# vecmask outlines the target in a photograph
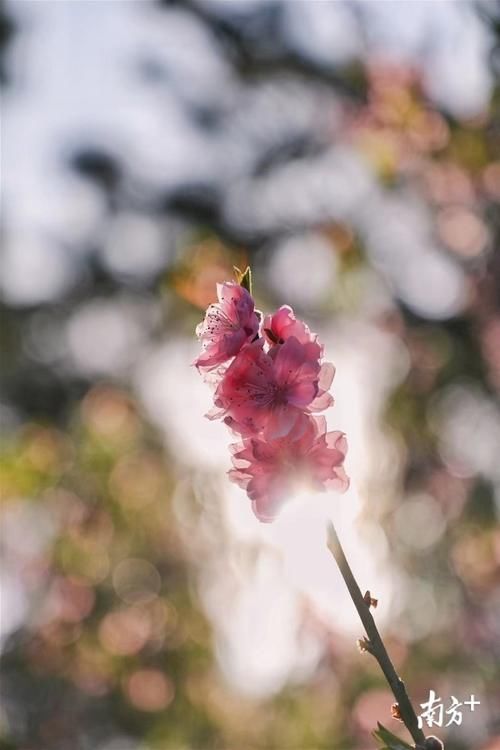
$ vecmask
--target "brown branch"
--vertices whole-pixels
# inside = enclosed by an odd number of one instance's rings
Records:
[[[424,748],[426,741],[423,731],[419,728],[417,716],[407,693],[404,683],[397,674],[382,640],[372,615],[349,565],[334,526],[331,522],[328,527],[328,546],[333,555],[345,582],[352,600],[356,608],[369,640],[362,641],[366,649],[375,657],[379,664],[398,704],[400,716],[417,746]]]

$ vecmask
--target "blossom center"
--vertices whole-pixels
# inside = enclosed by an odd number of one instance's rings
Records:
[[[214,308],[209,311],[207,315],[207,321],[206,330],[209,335],[213,336],[225,332],[233,332],[239,330],[239,323],[231,320],[222,310],[214,306]]]

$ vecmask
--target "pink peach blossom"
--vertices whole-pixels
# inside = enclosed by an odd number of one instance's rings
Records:
[[[317,335],[312,333],[306,324],[302,321],[296,318],[292,308],[287,305],[283,305],[275,313],[266,315],[263,322],[263,332],[271,345],[282,344],[293,335],[300,343],[317,342]]]
[[[311,489],[321,491],[332,489],[343,492],[349,487],[349,480],[344,471],[343,464],[347,449],[346,436],[341,432],[326,432],[326,422],[324,418],[302,415],[296,420],[292,429],[286,436],[271,440],[267,440],[260,436],[245,438],[241,443],[231,446],[233,468],[229,473],[230,479],[244,489],[252,502],[253,511],[260,521],[267,522],[273,521],[283,504],[299,483],[306,483]]]
[[[247,290],[234,282],[217,283],[217,294],[219,302],[211,305],[207,309],[204,321],[197,326],[196,333],[202,344],[202,351],[193,364],[199,368],[212,369],[234,357],[242,348],[246,344],[254,339],[258,332],[259,326],[259,318],[254,308],[254,300]]]
[[[222,418],[234,431],[244,435],[255,434],[263,431],[265,437],[270,439],[282,437],[289,433],[300,415],[305,412],[320,411],[333,404],[333,398],[328,392],[334,373],[333,365],[321,362],[321,348],[318,343],[311,341],[302,343],[292,335],[282,344],[272,356],[263,350],[264,340],[260,339],[242,349],[225,372],[215,394],[214,401],[216,409],[209,414],[210,418]]]
[[[228,476],[247,491],[258,520],[272,521],[282,504],[298,483],[306,482],[311,489],[322,490],[330,487],[344,492],[349,482],[342,466],[348,445],[342,432],[327,432],[325,418],[312,415],[333,405],[333,399],[329,391],[335,372],[333,364],[323,361],[323,347],[304,322],[296,318],[292,308],[284,306],[265,318],[259,336],[260,314],[255,311],[253,299],[247,290],[235,283],[228,282],[217,287],[219,302],[209,307],[204,320],[196,329],[202,345],[202,351],[195,363],[215,390],[214,407],[207,416],[212,419],[221,419],[241,438],[238,444],[231,446],[233,467]]]

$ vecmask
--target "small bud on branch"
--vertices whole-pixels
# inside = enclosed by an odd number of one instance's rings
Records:
[[[371,644],[369,640],[365,637],[364,637],[357,639],[356,643],[360,653],[371,653]]]
[[[367,590],[364,595],[364,600],[366,604],[369,608],[371,607],[376,608],[378,604],[378,599],[371,597],[370,591],[368,590]]]
[[[392,718],[400,721],[404,723],[400,713],[399,704],[397,703],[393,703],[391,707],[391,714]]]

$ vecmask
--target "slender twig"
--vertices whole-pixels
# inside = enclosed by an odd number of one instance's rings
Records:
[[[398,703],[400,716],[417,746],[424,747],[426,738],[419,726],[417,716],[407,693],[404,683],[397,674],[376,626],[375,622],[347,560],[334,526],[331,522],[328,527],[328,546],[334,557],[345,582],[352,600],[356,608],[369,640],[363,642],[366,648],[377,660]]]

